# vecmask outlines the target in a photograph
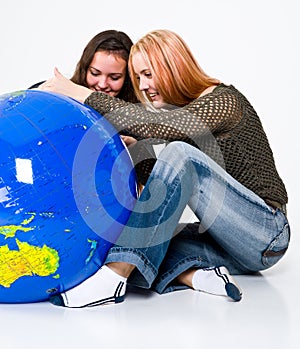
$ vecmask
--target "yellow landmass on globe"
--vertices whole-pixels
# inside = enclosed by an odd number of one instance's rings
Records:
[[[26,276],[31,276],[35,275],[42,276],[48,276],[56,272],[59,265],[59,256],[57,251],[45,245],[42,247],[32,246],[26,242],[22,242],[17,239],[15,240],[20,250],[9,250],[8,245],[0,246],[0,284],[5,287],[10,287],[12,283],[21,277]]]
[[[16,233],[16,231],[22,231],[26,232],[34,229],[34,227],[24,227],[24,225],[27,225],[34,219],[35,215],[36,214],[31,214],[31,216],[27,219],[26,219],[19,225],[6,225],[0,226],[0,234],[4,235],[6,237],[4,238],[14,237]]]
[[[15,235],[17,230],[18,231],[22,231],[26,232],[35,229],[30,227],[25,227],[21,225],[7,225],[5,226],[0,226],[0,234],[4,235],[7,238],[16,236]]]
[[[19,250],[10,250],[7,244],[0,246],[0,285],[6,287],[10,287],[12,283],[21,277],[26,276],[31,276],[35,275],[42,276],[49,276],[57,271],[59,264],[59,256],[56,250],[45,245],[41,247],[31,245],[27,242],[23,242],[17,239],[15,239]],[[26,232],[35,229],[31,227],[23,227],[28,224],[34,219],[35,214],[32,214],[30,218],[25,220],[19,225],[10,225],[0,226],[0,234],[4,235],[6,239],[14,237],[17,231],[22,231]]]

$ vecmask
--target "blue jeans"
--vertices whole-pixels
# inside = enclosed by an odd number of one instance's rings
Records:
[[[265,203],[261,198],[234,179],[219,165],[198,149],[183,142],[172,142],[161,152],[136,206],[115,246],[110,249],[105,263],[114,262],[125,262],[135,265],[136,268],[129,278],[128,283],[139,287],[151,288],[160,294],[187,287],[176,282],[176,276],[191,268],[204,268],[225,265],[231,274],[249,274],[269,268],[280,260],[288,247],[290,236],[290,228],[285,214],[279,210],[275,210]],[[186,224],[178,222],[187,204],[198,218],[198,222]]]

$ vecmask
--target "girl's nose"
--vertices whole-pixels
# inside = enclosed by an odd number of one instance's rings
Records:
[[[105,76],[100,76],[102,77],[99,77],[97,82],[97,86],[99,86],[99,88],[103,89],[107,87],[108,86],[107,79]]]
[[[139,89],[142,91],[149,89],[149,84],[147,80],[142,78],[141,77],[139,84]]]

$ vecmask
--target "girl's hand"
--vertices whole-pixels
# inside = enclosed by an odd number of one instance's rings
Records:
[[[85,87],[76,84],[71,81],[61,74],[56,67],[54,70],[54,76],[39,86],[38,89],[57,93],[65,95],[75,99],[83,103],[86,99],[92,92],[91,90]]]
[[[127,147],[136,143],[137,143],[137,140],[134,138],[130,136],[127,136],[121,135],[121,137]]]

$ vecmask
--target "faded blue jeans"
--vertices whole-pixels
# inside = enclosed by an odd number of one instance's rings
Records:
[[[187,269],[221,266],[226,266],[231,274],[249,274],[269,268],[279,261],[286,251],[290,238],[290,228],[285,214],[268,206],[261,198],[232,178],[225,170],[200,150],[183,142],[172,142],[161,152],[136,206],[115,246],[110,249],[105,263],[114,262],[127,262],[136,266],[128,280],[129,284],[145,288],[151,288],[160,294],[187,287],[176,282],[176,277]],[[178,222],[187,204],[198,218],[199,222],[184,224]]]

